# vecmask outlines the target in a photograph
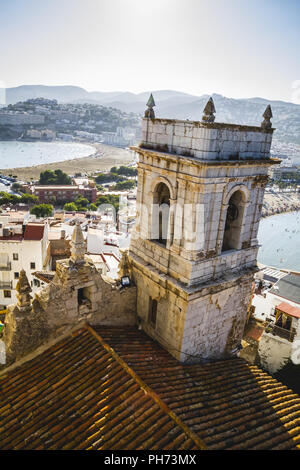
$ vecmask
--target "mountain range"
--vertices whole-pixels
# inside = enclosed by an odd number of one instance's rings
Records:
[[[216,111],[216,122],[223,122],[253,125],[260,125],[263,113],[267,105],[271,105],[273,113],[273,126],[277,129],[274,137],[283,142],[300,144],[300,105],[282,101],[272,101],[261,98],[252,98],[238,99],[228,98],[218,94],[213,94]],[[91,103],[119,109],[123,111],[142,114],[145,110],[150,91],[135,94],[130,92],[88,92],[83,88],[75,86],[55,86],[33,85],[25,85],[6,89],[6,104],[12,104],[32,98],[40,97],[57,100],[62,103]],[[161,90],[152,92],[156,103],[155,111],[156,117],[196,120],[201,120],[203,109],[210,95],[197,96],[173,90]]]

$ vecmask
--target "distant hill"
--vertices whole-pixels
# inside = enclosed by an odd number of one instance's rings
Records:
[[[258,125],[262,120],[262,115],[267,104],[271,104],[274,116],[273,125],[277,130],[274,137],[284,142],[300,144],[300,105],[281,101],[272,101],[261,98],[237,99],[228,98],[218,94],[213,94],[216,110],[216,121],[223,122]],[[101,104],[107,107],[112,107],[127,112],[143,113],[150,91],[137,94],[129,92],[89,92],[80,87],[72,86],[57,86],[28,85],[6,89],[6,104],[14,103],[36,97],[42,97],[52,99],[56,99],[60,102]],[[209,95],[196,96],[172,90],[160,90],[153,93],[156,104],[155,112],[157,117],[197,120],[201,120],[203,110]]]

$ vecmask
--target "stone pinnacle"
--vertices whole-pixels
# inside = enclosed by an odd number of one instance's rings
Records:
[[[213,99],[210,97],[203,111],[202,121],[209,122],[214,122],[215,118],[214,113],[216,113],[216,111]]]
[[[153,108],[155,105],[156,107],[155,102],[152,93],[151,93],[149,98],[147,102],[147,108],[144,115],[145,118],[149,118],[153,119],[155,118],[155,114]]]

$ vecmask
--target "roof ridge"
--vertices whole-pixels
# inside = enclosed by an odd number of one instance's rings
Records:
[[[166,404],[153,389],[146,384],[140,377],[117,353],[109,344],[105,342],[103,338],[94,330],[92,326],[87,323],[86,322],[85,326],[88,331],[99,341],[104,349],[109,352],[112,356],[121,366],[137,383],[145,393],[149,395],[170,418],[188,435],[190,439],[192,439],[199,449],[204,450],[208,449],[202,440],[186,425],[182,421]]]

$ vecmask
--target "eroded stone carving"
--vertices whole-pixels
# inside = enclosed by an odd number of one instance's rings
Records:
[[[271,118],[273,117],[271,107],[272,106],[268,105],[265,110],[263,114],[263,117],[264,119],[261,124],[261,127],[265,129],[271,129],[272,127]]]
[[[17,299],[17,305],[20,312],[23,312],[30,311],[32,307],[31,302],[33,297],[29,294],[32,292],[26,273],[24,269],[21,269],[19,279],[16,286],[17,295],[16,293]]]

